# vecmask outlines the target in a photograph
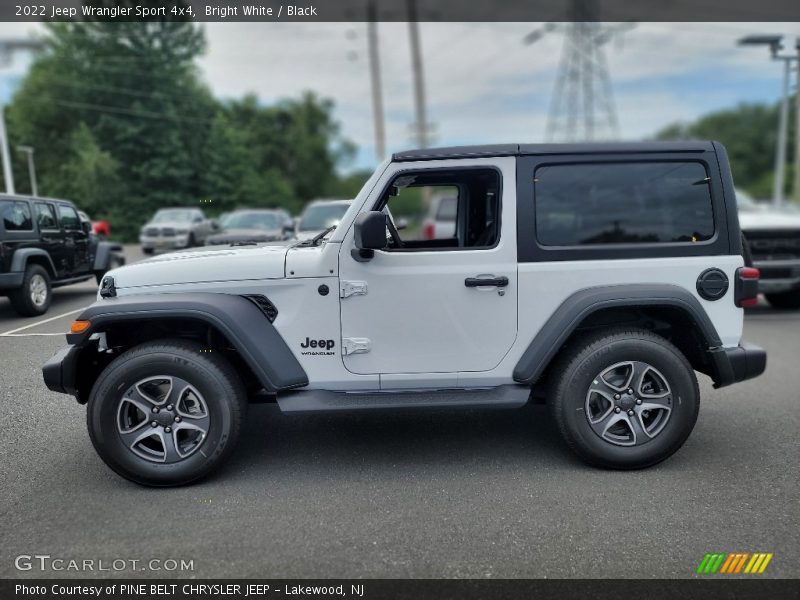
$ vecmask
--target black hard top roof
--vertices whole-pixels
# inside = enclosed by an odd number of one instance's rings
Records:
[[[401,151],[393,154],[392,160],[396,162],[445,159],[533,155],[568,154],[621,153],[656,153],[687,152],[694,153],[714,151],[713,142],[709,141],[648,141],[646,142],[611,142],[547,144],[502,144],[459,146]]]

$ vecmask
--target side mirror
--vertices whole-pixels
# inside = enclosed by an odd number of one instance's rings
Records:
[[[203,220],[203,218],[199,216],[195,216],[193,219],[193,222],[196,223],[201,223]]]
[[[211,219],[210,222],[211,229],[215,231],[219,231],[221,228],[220,222],[215,219]]]
[[[360,262],[364,262],[370,260],[374,255],[374,250],[379,249],[384,249],[387,245],[386,230],[386,214],[380,211],[370,211],[359,214],[356,218],[354,224],[354,240],[356,248],[351,253],[354,259]]]
[[[93,227],[91,222],[87,221],[83,221],[81,222],[82,230],[87,234],[91,234],[93,230]]]
[[[283,224],[282,229],[284,233],[294,233],[295,227],[295,221],[292,219],[287,219]]]

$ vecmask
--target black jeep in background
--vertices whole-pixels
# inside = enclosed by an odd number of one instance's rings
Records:
[[[0,195],[0,295],[7,295],[14,310],[22,316],[36,316],[46,312],[52,300],[52,288],[84,281],[93,277],[99,282],[106,271],[124,263],[121,245],[99,240],[91,232],[91,225],[82,223],[75,205],[69,201],[46,198]]]

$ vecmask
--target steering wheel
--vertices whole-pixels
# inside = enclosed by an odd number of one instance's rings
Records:
[[[393,243],[394,247],[399,248],[403,247],[403,243],[398,231],[394,224],[392,219],[387,216],[386,222],[389,233]]]

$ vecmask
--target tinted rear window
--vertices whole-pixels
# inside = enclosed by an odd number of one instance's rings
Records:
[[[696,162],[632,162],[628,163],[597,163],[546,165],[536,169],[534,181],[536,232],[539,243],[546,246],[577,246],[581,245],[697,242],[710,239],[715,232],[708,175],[703,164]]]
[[[0,216],[2,219],[4,227],[6,231],[29,231],[33,229],[33,225],[30,206],[27,202],[22,201],[0,200]]]

